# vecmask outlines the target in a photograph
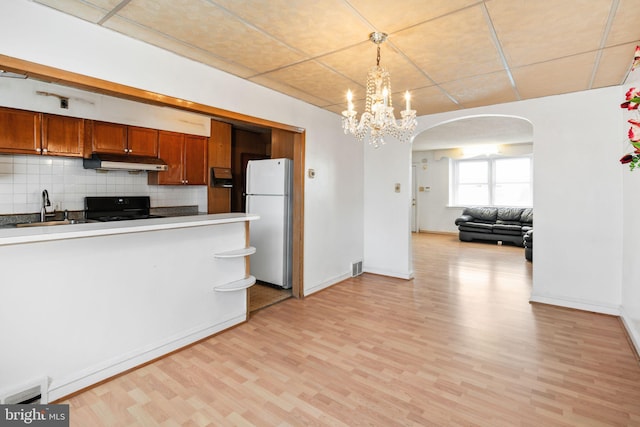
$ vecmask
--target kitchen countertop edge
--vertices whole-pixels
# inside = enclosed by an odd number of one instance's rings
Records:
[[[225,213],[221,214],[213,214],[159,218],[111,222],[59,225],[44,227],[33,227],[9,229],[0,229],[0,246],[80,238],[113,235],[192,227],[196,227],[254,220],[259,219],[259,215],[240,213]]]

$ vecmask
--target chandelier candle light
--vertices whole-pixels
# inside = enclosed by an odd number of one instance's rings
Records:
[[[401,120],[396,120],[393,111],[391,96],[391,84],[389,71],[380,66],[380,45],[388,38],[386,33],[375,32],[370,34],[369,39],[377,45],[377,59],[376,66],[370,69],[367,76],[365,112],[361,115],[360,122],[356,117],[357,113],[354,109],[353,102],[353,95],[351,91],[347,91],[347,110],[342,112],[343,117],[342,121],[345,134],[352,133],[361,143],[366,135],[370,130],[369,143],[377,148],[384,143],[383,136],[390,135],[402,142],[409,140],[417,124],[415,110],[411,110],[410,94],[406,90],[405,97],[405,110],[401,111]]]

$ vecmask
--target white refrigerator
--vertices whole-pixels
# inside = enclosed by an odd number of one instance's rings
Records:
[[[250,245],[256,248],[256,252],[250,256],[250,272],[257,280],[289,289],[292,285],[292,177],[292,161],[288,159],[250,160],[247,165],[246,180],[246,212],[259,215],[260,219],[250,222]]]

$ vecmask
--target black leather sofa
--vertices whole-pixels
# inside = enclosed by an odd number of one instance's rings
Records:
[[[532,261],[532,257],[533,251],[532,253],[533,237],[533,229],[532,229],[528,231],[527,231],[523,237],[523,241],[525,250],[525,257],[528,261]]]
[[[459,232],[459,239],[462,241],[483,240],[509,242],[519,246],[524,246],[523,237],[525,233],[533,228],[533,208],[506,207],[465,207],[461,216],[456,219],[454,223],[458,226]]]

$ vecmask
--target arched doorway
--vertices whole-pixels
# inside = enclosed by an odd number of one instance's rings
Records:
[[[416,195],[412,211],[418,231],[445,232],[456,232],[454,220],[460,213],[460,207],[451,203],[451,160],[489,155],[506,157],[523,156],[533,156],[533,124],[528,120],[519,116],[484,114],[458,118],[441,122],[422,131],[414,137],[412,149],[412,162],[416,170],[415,179],[412,184]]]

